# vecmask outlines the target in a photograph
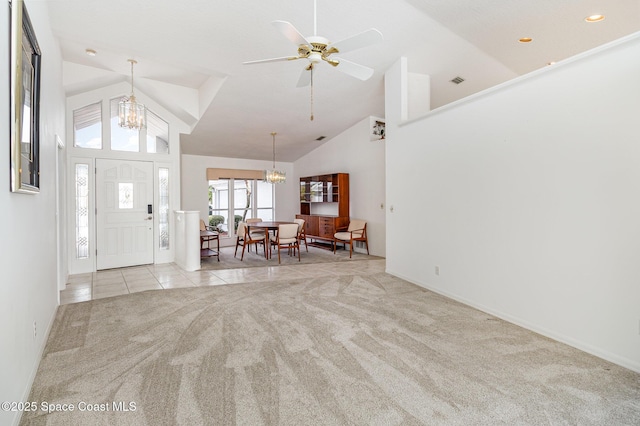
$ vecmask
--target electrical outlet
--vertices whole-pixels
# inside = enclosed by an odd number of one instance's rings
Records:
[[[37,324],[35,320],[33,323],[33,337],[36,338],[37,334]]]
[[[440,275],[440,270],[439,266],[435,266],[435,275],[438,276]]]

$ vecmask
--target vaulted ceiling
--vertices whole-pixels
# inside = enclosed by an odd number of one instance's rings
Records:
[[[308,60],[242,65],[246,61],[296,55],[297,47],[270,23],[275,20],[290,21],[305,37],[314,35],[314,0],[265,0],[245,1],[213,0],[47,0],[54,35],[59,41],[63,54],[65,91],[70,95],[130,79],[129,58],[136,59],[135,86],[191,126],[192,132],[181,136],[182,153],[270,160],[272,155],[271,131],[277,131],[278,160],[293,161],[319,146],[318,136],[332,137],[368,116],[384,117],[383,73],[401,56],[408,57],[409,71],[431,76],[431,108],[438,107],[476,92],[559,61],[640,30],[640,0],[346,0],[317,0],[317,33],[333,43],[374,27],[383,33],[384,41],[339,56],[374,69],[373,77],[363,82],[321,62],[314,72],[313,99],[314,121],[310,121],[311,87],[296,87]],[[595,14],[606,15],[602,22],[586,23],[585,17]],[[85,49],[95,49],[97,56],[87,56]],[[456,76],[465,79],[460,85],[451,82]],[[518,42],[523,36],[534,39],[529,43]]]

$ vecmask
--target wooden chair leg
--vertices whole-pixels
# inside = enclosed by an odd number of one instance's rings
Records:
[[[270,252],[270,247],[269,234],[267,233],[265,233],[264,246],[264,251],[265,257],[268,261]]]

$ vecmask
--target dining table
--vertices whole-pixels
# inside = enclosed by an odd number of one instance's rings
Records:
[[[253,229],[265,230],[265,249],[268,253],[267,257],[271,259],[271,246],[269,242],[269,231],[276,231],[281,224],[296,224],[295,222],[287,221],[263,221],[259,222],[246,223],[247,228],[249,233]]]

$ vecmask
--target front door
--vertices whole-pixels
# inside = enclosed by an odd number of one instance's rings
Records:
[[[97,265],[98,270],[153,263],[153,162],[96,159],[96,187]]]

